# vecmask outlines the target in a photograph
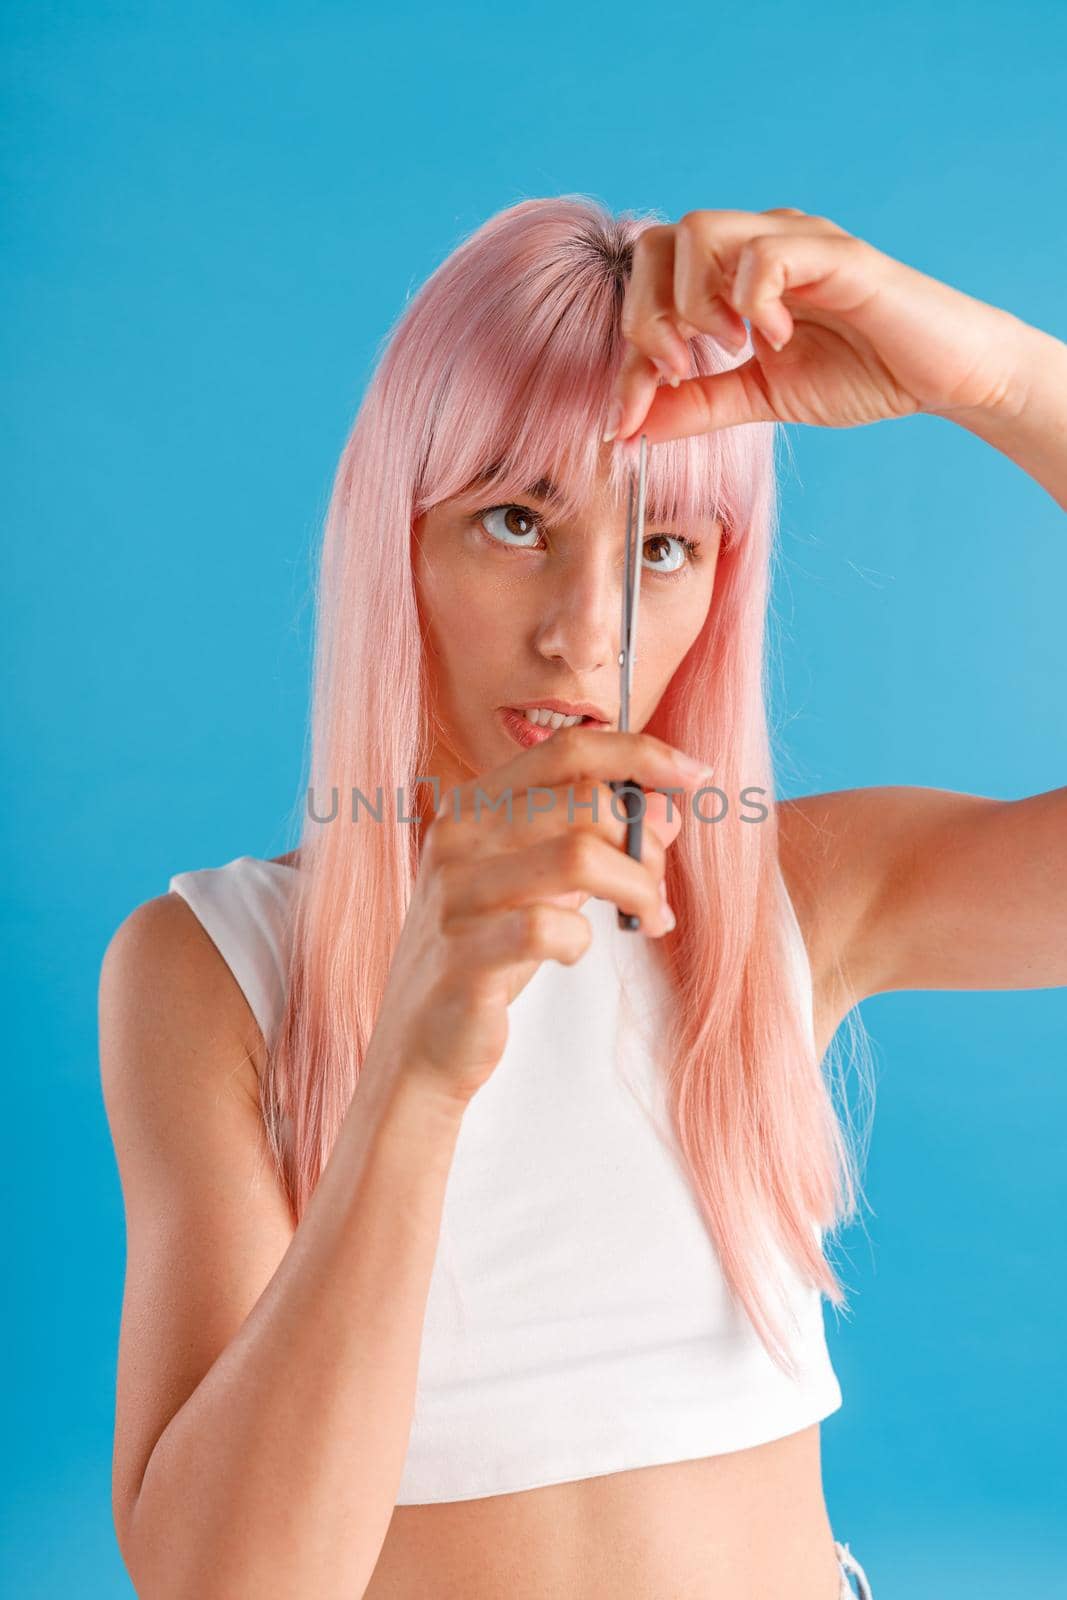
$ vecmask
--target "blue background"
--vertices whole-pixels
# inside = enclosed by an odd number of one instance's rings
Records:
[[[5,6],[2,278],[7,410],[1,445],[7,550],[4,901],[7,947],[8,1396],[14,1419],[1,1464],[10,1592],[21,1597],[130,1594],[109,1521],[113,1385],[123,1266],[123,1209],[98,1083],[95,1001],[99,959],[117,923],[179,870],[285,850],[300,776],[310,636],[309,565],[334,466],[385,332],[415,286],[483,218],[523,197],[581,190],[620,208],[799,207],[826,215],[899,258],[1064,337],[1066,11],[1055,3],[791,6],[494,6],[214,4]],[[874,1216],[848,1237],[852,1322],[826,1320],[847,1404],[824,1428],[826,1485],[833,1526],[866,1563],[879,1600],[1064,1593],[1063,1213],[1067,991],[883,995],[861,1008],[877,1052],[878,1110],[867,1185]],[[1007,459],[944,420],[922,417],[850,431],[789,428],[777,588],[787,793],[901,782],[1014,798],[1067,783],[1064,698],[1067,523],[1050,497]]]

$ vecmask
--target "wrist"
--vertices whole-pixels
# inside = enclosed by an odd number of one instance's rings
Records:
[[[1051,336],[1000,307],[988,307],[996,321],[995,342],[1003,357],[1002,373],[982,403],[968,406],[938,408],[929,413],[947,419],[976,432],[1010,427],[1018,422],[1026,409],[1028,397],[1044,363],[1049,359],[1052,346],[1067,355],[1067,348]]]
[[[455,1132],[462,1123],[469,1101],[449,1091],[428,1073],[414,1067],[409,1067],[396,1074],[388,1093],[388,1105],[391,1112],[418,1120],[429,1129],[437,1128],[449,1133]]]
[[[1003,313],[1007,356],[1002,384],[986,405],[938,411],[933,413],[955,422],[1014,461],[1067,511],[1067,343],[1007,313]]]
[[[376,1040],[372,1040],[361,1068],[357,1085],[349,1110],[352,1120],[366,1131],[399,1124],[425,1133],[431,1137],[442,1135],[446,1141],[456,1137],[467,1104],[459,1096],[448,1092],[444,1084],[416,1061],[405,1058],[402,1062],[391,1052],[384,1052]]]

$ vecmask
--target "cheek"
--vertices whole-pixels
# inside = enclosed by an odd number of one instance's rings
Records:
[[[638,629],[639,634],[637,672],[641,672],[643,663],[648,696],[658,698],[699,636],[707,618],[711,595],[706,591],[699,595],[693,595],[653,616],[650,607],[639,616]]]
[[[711,601],[710,593],[705,592],[688,594],[677,606],[671,608],[669,614],[664,620],[662,631],[664,648],[679,660],[684,656],[701,632],[707,619]]]
[[[676,621],[680,657],[685,655],[704,629],[714,602],[718,559],[709,556],[704,558],[698,576],[680,606]]]
[[[452,678],[477,678],[481,663],[500,659],[502,648],[515,634],[516,598],[512,584],[472,567],[471,563],[454,556],[451,560],[439,557],[415,564],[420,613],[437,657]]]

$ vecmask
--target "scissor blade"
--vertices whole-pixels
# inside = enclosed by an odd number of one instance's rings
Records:
[[[630,619],[628,656],[629,689],[632,693],[632,680],[636,654],[638,607],[643,559],[645,516],[647,436],[641,434],[639,449],[636,524],[634,542],[634,555],[631,574],[632,590],[630,609]]]
[[[641,435],[636,487],[632,467],[630,471],[629,484],[620,658],[620,731],[630,731],[629,717],[636,646],[636,632],[644,537],[647,436]]]
[[[629,731],[629,695],[630,679],[628,664],[631,643],[633,530],[635,517],[635,491],[632,468],[629,474],[624,576],[622,591],[619,662],[620,674],[620,712],[619,725],[620,731]]]

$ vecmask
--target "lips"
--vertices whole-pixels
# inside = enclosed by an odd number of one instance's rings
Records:
[[[529,721],[518,709],[507,707],[503,707],[498,710],[497,715],[504,729],[515,742],[526,749],[541,743],[554,736],[557,731],[551,724],[543,726]],[[606,723],[592,722],[584,725],[597,728],[608,727]]]

